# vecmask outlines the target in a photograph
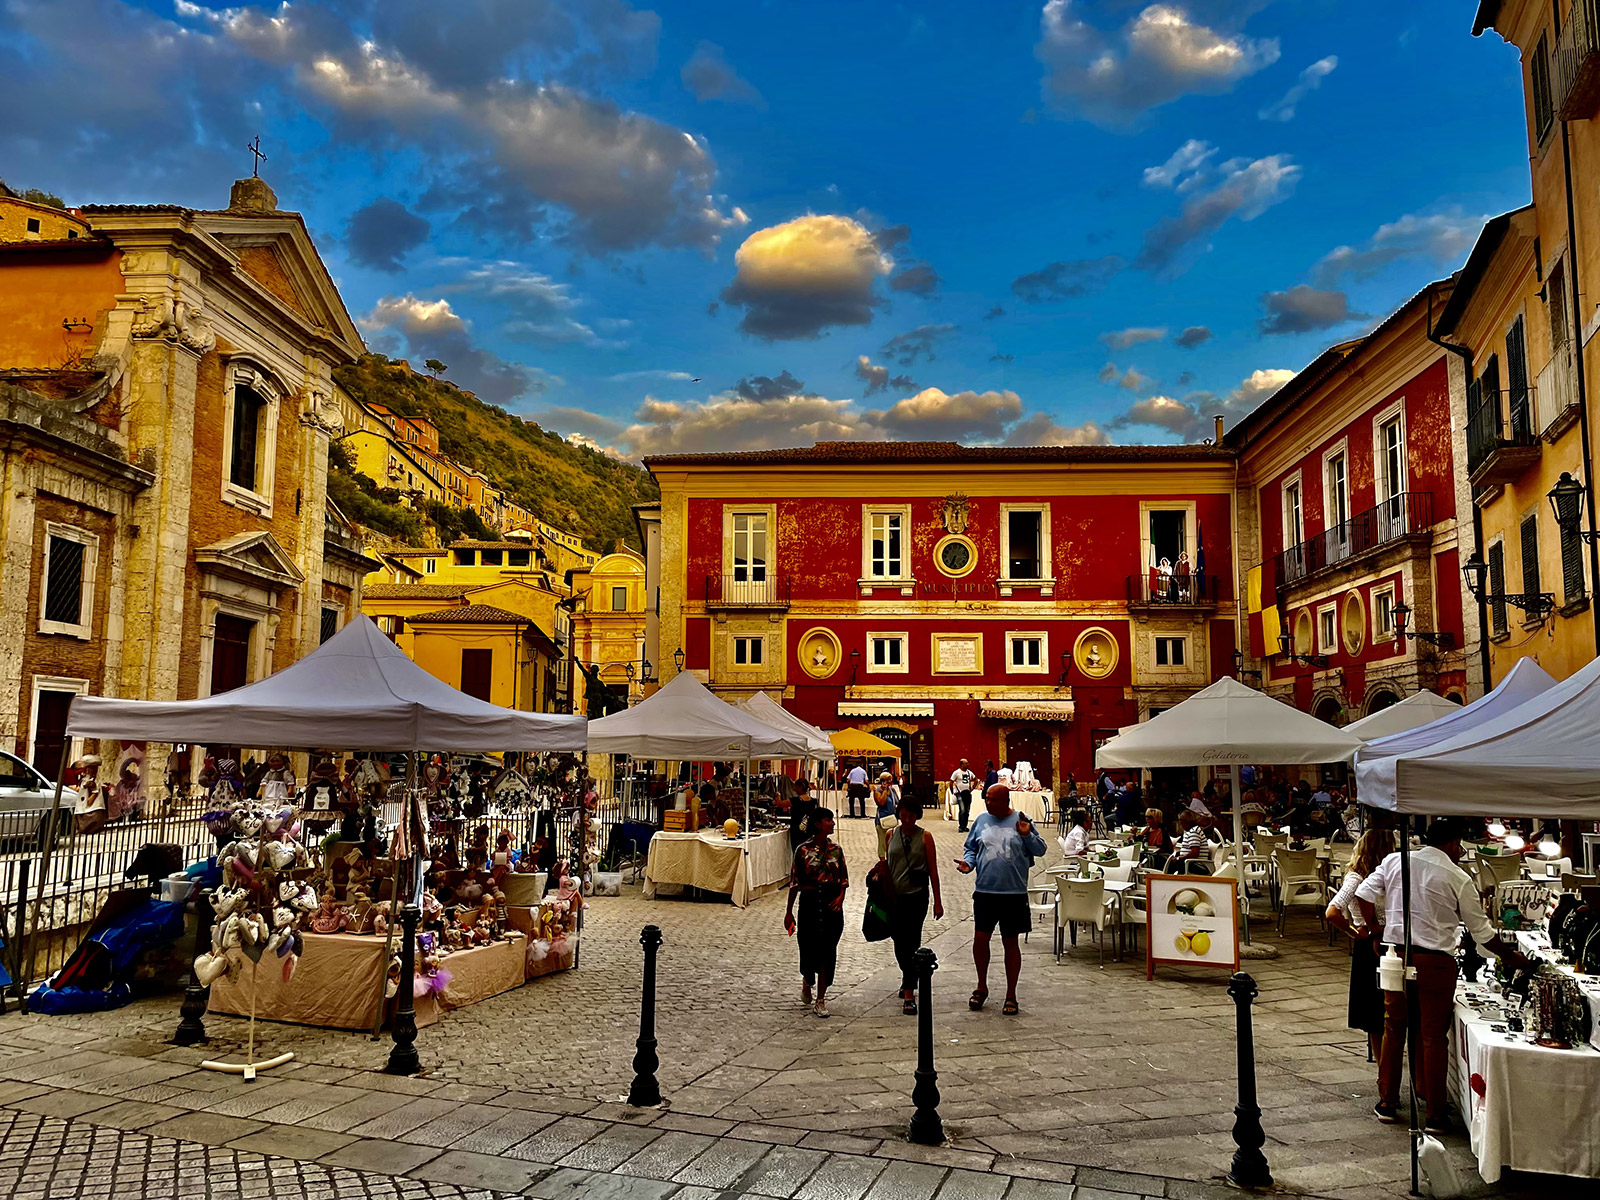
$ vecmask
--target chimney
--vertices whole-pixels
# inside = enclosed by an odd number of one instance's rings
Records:
[[[277,196],[264,180],[258,177],[248,177],[237,180],[233,183],[230,196],[229,211],[240,212],[277,212]]]
[[[1224,428],[1224,417],[1221,413],[1215,416],[1215,444],[1220,446],[1223,442]]]

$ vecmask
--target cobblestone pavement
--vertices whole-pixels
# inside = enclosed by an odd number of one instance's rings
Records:
[[[1234,1012],[1223,972],[1165,969],[1147,983],[1142,959],[1103,963],[1087,938],[1058,965],[1046,930],[1026,946],[1019,1018],[1001,1017],[997,1003],[971,1014],[970,883],[947,870],[946,918],[928,931],[942,966],[934,978],[937,1063],[949,1143],[929,1149],[906,1142],[917,1023],[900,1014],[891,948],[858,937],[862,890],[854,887],[829,1021],[800,1010],[795,948],[782,931],[783,898],[767,897],[740,911],[725,903],[621,897],[593,903],[579,968],[446,1016],[418,1040],[426,1073],[412,1080],[379,1074],[389,1043],[354,1034],[269,1024],[257,1027],[263,1055],[293,1048],[298,1058],[253,1083],[196,1069],[201,1059],[241,1053],[244,1021],[208,1016],[205,1049],[171,1046],[177,999],[157,997],[105,1015],[0,1018],[0,1115],[32,1123],[0,1160],[0,1195],[76,1196],[92,1190],[81,1159],[163,1163],[156,1184],[127,1195],[159,1197],[174,1159],[220,1172],[207,1195],[453,1196],[486,1191],[605,1200],[683,1200],[742,1195],[821,1200],[1116,1200],[1133,1195],[1213,1200],[1230,1160],[1235,1081]],[[1409,1182],[1406,1134],[1371,1118],[1374,1073],[1361,1036],[1343,1028],[1349,959],[1302,916],[1283,939],[1263,928],[1256,940],[1282,949],[1279,959],[1247,964],[1262,989],[1255,1011],[1259,1093],[1273,1174],[1283,1189],[1332,1198],[1404,1196]],[[639,1111],[624,1106],[638,1022],[639,930],[647,922],[662,927],[658,1019],[665,1109]],[[876,852],[869,822],[840,820],[840,835],[858,884]],[[960,842],[952,824],[932,822],[945,864]],[[1483,1195],[1535,1194],[1533,1182],[1514,1179]],[[1467,1178],[1475,1179],[1462,1135],[1449,1139]],[[6,1172],[31,1172],[11,1188]]]

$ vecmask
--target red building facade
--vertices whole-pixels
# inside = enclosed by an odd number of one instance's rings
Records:
[[[1474,547],[1465,466],[1464,374],[1459,358],[1429,338],[1428,314],[1449,299],[1448,282],[1425,289],[1365,338],[1332,347],[1229,433],[1225,442],[1239,452],[1249,669],[1260,670],[1265,690],[1339,725],[1424,689],[1467,701],[1482,693],[1478,607],[1465,592],[1460,566]]]
[[[861,727],[901,746],[911,773],[945,779],[963,756],[979,771],[986,761],[1029,761],[1048,786],[1092,778],[1094,747],[1120,729],[1170,706],[1235,667],[1234,454],[1222,446],[978,448],[945,443],[822,444],[808,449],[658,457],[646,463],[661,485],[659,663],[671,664],[681,648],[684,666],[730,700],[764,689],[803,718],[825,729]]]

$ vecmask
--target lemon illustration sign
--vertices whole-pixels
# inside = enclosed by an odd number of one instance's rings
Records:
[[[1173,875],[1146,876],[1148,925],[1147,976],[1153,978],[1155,963],[1217,967],[1238,970],[1238,905],[1237,882],[1231,878]]]

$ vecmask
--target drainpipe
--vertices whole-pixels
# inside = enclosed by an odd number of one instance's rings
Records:
[[[1486,600],[1481,595],[1476,598],[1479,622],[1480,662],[1484,694],[1492,689],[1488,614]],[[1434,291],[1429,289],[1426,338],[1443,349],[1461,357],[1468,383],[1473,379],[1473,355],[1470,348],[1446,342],[1433,331],[1433,307]],[[1481,556],[1483,543],[1481,513],[1469,492],[1468,501],[1472,509],[1473,554]],[[1460,522],[1458,513],[1458,530]]]
[[[1575,367],[1585,494],[1588,502],[1590,577],[1593,586],[1600,588],[1600,539],[1596,537],[1596,507],[1593,477],[1594,472],[1586,398],[1586,379],[1580,296],[1569,127],[1564,118],[1561,123],[1566,210],[1571,320],[1573,324]],[[1595,628],[1595,651],[1600,654],[1600,597],[1591,596],[1591,610]]]

